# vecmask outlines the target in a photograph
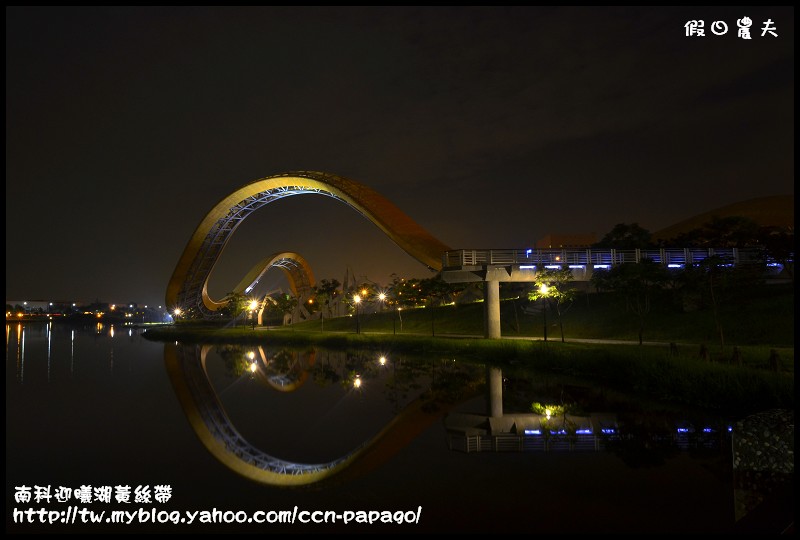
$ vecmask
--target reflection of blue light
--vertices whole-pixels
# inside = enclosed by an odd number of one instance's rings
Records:
[[[616,432],[617,431],[613,428],[602,428],[601,431],[602,433],[607,434],[612,434]]]
[[[732,426],[728,426],[728,432],[732,432]]]
[[[705,428],[703,428],[703,432],[707,433],[711,433],[712,431],[712,429],[707,427]]]
[[[680,433],[688,433],[690,430],[687,428],[677,428],[677,432]]]
[[[782,267],[782,264],[778,263],[767,263],[767,266],[772,267]]]
[[[566,431],[563,429],[555,431],[551,430],[550,429],[550,433],[554,435],[562,434],[566,434]]]
[[[528,429],[524,430],[524,432],[525,435],[541,435],[541,434],[540,430],[533,430]]]
[[[520,269],[534,269],[537,267],[534,265],[522,265],[521,264]]]
[[[591,429],[581,429],[576,431],[577,434],[592,434],[592,433]]]

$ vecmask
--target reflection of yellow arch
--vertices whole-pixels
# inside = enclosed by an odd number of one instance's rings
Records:
[[[251,182],[223,199],[208,213],[194,232],[176,266],[167,288],[166,299],[167,306],[178,306],[185,310],[195,308],[206,316],[221,308],[224,304],[209,297],[207,287],[212,270],[232,234],[241,222],[252,212],[263,206],[286,196],[302,194],[317,194],[329,196],[352,207],[380,228],[401,248],[432,270],[441,270],[443,253],[450,248],[432,236],[387,199],[368,187],[340,176],[321,172],[296,171],[275,175]]]
[[[244,443],[243,448],[249,444],[235,431],[208,380],[205,368],[205,359],[211,346],[180,345],[171,343],[164,343],[164,354],[167,371],[180,403],[196,434],[208,451],[220,462],[235,472],[253,481],[275,486],[289,487],[313,484],[335,477],[338,482],[350,479],[379,466],[411,442],[452,408],[455,403],[444,406],[433,412],[425,409],[427,401],[421,398],[414,401],[388,424],[372,439],[349,454],[330,463],[315,465],[307,465],[288,462],[262,455],[275,461],[278,467],[263,467],[242,456],[240,451],[222,441],[217,432],[221,421],[224,429],[231,431]],[[209,405],[218,412],[216,422],[210,418]]]
[[[290,372],[293,376],[287,379],[289,380],[288,384],[279,384],[263,370],[256,371],[255,377],[263,386],[268,387],[280,392],[287,393],[292,392],[304,385],[309,375],[308,370],[315,364],[316,351],[313,349],[308,352],[306,365],[301,365],[299,357]],[[267,368],[269,361],[263,348],[259,345],[258,349],[260,358],[263,365]],[[299,374],[295,373],[300,370]]]

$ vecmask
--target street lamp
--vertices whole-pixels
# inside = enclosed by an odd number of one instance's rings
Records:
[[[539,292],[542,297],[543,303],[543,311],[542,309],[543,317],[543,336],[545,343],[547,340],[547,320],[546,315],[547,303],[546,301],[549,288],[547,284],[542,284],[539,289]]]
[[[252,300],[249,304],[250,315],[251,319],[252,329],[255,329],[256,322],[255,315],[255,311],[258,307],[258,303],[256,300]]]
[[[359,295],[355,295],[353,298],[354,304],[355,302],[356,322],[356,333],[360,335],[360,330],[359,309],[359,305],[361,301],[361,297]]]

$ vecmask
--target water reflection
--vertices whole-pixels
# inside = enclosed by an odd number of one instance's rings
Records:
[[[480,386],[479,370],[467,364],[456,366],[454,362],[394,362],[389,376],[385,355],[373,360],[370,354],[327,351],[318,365],[316,351],[267,350],[263,347],[248,349],[238,345],[192,345],[166,344],[164,351],[165,364],[176,394],[193,429],[204,446],[216,459],[235,472],[257,482],[279,486],[292,486],[312,484],[334,477],[341,481],[344,471],[350,477],[375,467],[396,453],[448,411]],[[233,423],[220,397],[230,386],[218,392],[211,381],[209,361],[211,351],[216,347],[228,374],[247,377],[259,382],[265,388],[283,393],[295,392],[306,382],[312,372],[316,381],[324,385],[335,383],[352,392],[363,392],[365,386],[383,377],[384,394],[397,412],[375,435],[341,456],[326,462],[308,463],[276,457],[251,443]],[[283,411],[269,411],[279,415]]]
[[[428,515],[427,531],[497,531],[496,515],[522,515],[533,507],[553,520],[500,525],[507,532],[549,531],[713,531],[728,530],[733,519],[731,455],[724,426],[697,412],[663,408],[580,381],[510,367],[495,371],[457,359],[394,354],[390,351],[337,351],[217,345],[207,348],[204,362],[197,362],[203,349],[140,339],[138,331],[105,325],[98,335],[95,321],[84,327],[7,324],[7,443],[9,485],[172,483],[186,508],[280,504],[286,502],[317,508],[337,504],[343,508],[398,507],[423,504]],[[191,393],[191,373],[212,390],[234,432],[259,453],[293,465],[342,463],[333,474],[292,493],[247,481],[230,471],[245,465],[210,430],[201,414],[202,398]],[[447,446],[456,415],[476,416],[489,441],[493,435],[522,437],[523,448],[475,452]],[[599,447],[563,444],[569,434],[581,442],[599,429],[618,428],[618,438],[601,439]],[[183,368],[184,354],[196,358],[193,369]],[[295,476],[306,482],[305,474],[287,470],[279,479]],[[540,432],[550,410],[550,435]],[[228,464],[209,451],[209,446],[230,459]],[[165,349],[172,349],[173,360],[165,362]],[[568,519],[574,515],[586,516],[581,522]],[[612,522],[602,521],[611,514],[620,518]],[[674,521],[668,516],[680,516],[691,521]],[[53,448],[58,448],[59,460],[52,460]],[[539,442],[550,436],[548,450]],[[115,366],[109,370],[112,348]]]
[[[558,400],[528,402],[523,408],[512,398],[521,380],[529,387],[536,384],[517,373],[510,398],[504,399],[504,387],[510,383],[500,368],[479,366],[450,360],[387,359],[386,355],[370,352],[300,350],[232,345],[190,345],[168,344],[164,351],[166,368],[184,411],[200,441],[221,463],[241,475],[262,483],[279,486],[308,485],[335,477],[341,479],[358,475],[386,460],[433,423],[441,418],[449,450],[464,452],[554,452],[611,451],[632,468],[659,466],[682,451],[700,452],[709,451],[719,456],[730,450],[730,429],[723,420],[711,418],[677,419],[672,412],[650,411],[644,415],[624,404],[622,412],[607,412],[588,409],[592,403],[566,400],[563,386]],[[258,404],[251,392],[242,413],[231,413],[238,399],[225,397],[243,378],[254,382],[264,391],[286,394],[297,392],[311,379],[318,387],[339,386],[343,392],[322,405],[312,426],[300,421],[301,437],[284,428],[273,432],[269,415],[287,416],[286,402],[271,401]],[[299,452],[296,448],[278,450],[282,439],[290,440],[298,447],[334,447],[333,439],[344,439],[368,420],[379,425],[363,440],[353,440],[343,453],[325,461],[310,461],[277,454]],[[370,420],[332,417],[345,398],[366,397],[362,409],[373,412],[381,407],[379,402],[391,404],[391,414]],[[478,413],[454,409],[483,388],[486,392],[486,410]],[[223,385],[224,378],[214,375],[213,356],[221,359],[225,375],[235,382]],[[246,436],[236,424],[252,422],[253,415],[259,419]],[[504,402],[514,405],[512,412],[504,412]],[[336,426],[327,433],[321,424]],[[379,401],[375,397],[376,388],[382,394]],[[306,440],[316,433],[318,441]]]

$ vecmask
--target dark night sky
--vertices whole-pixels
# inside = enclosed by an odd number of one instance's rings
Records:
[[[317,170],[341,175],[376,189],[444,243],[455,248],[526,247],[549,233],[594,233],[601,237],[617,223],[636,223],[653,232],[700,213],[754,197],[794,194],[794,10],[790,7],[715,7],[701,8],[379,7],[6,8],[6,299],[162,303],[169,278],[190,236],[206,213],[230,192],[258,178],[293,170]],[[343,279],[345,268],[383,284],[393,272],[405,277],[428,277],[430,273],[357,213],[322,196],[300,196],[270,204],[252,216],[237,230],[211,280],[211,295],[224,295],[261,257],[283,250],[297,251],[309,261],[317,278]],[[686,37],[684,24],[691,19],[704,19],[706,37]],[[736,20],[751,17],[751,40],[738,39]],[[729,24],[726,36],[710,34],[712,20]],[[766,20],[771,19],[778,37],[760,35]]]

